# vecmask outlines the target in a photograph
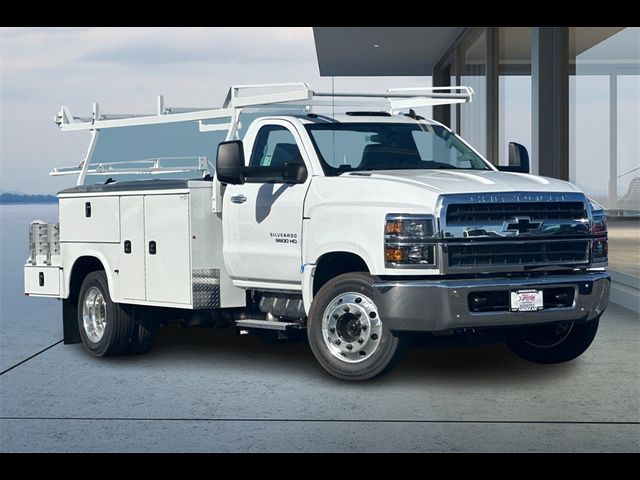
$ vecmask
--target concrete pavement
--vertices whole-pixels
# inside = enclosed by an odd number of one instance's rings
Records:
[[[98,359],[87,356],[80,345],[57,345],[0,376],[0,451],[263,451],[485,451],[640,451],[640,324],[635,313],[610,304],[592,347],[579,359],[562,365],[536,365],[520,360],[501,345],[432,350],[412,350],[397,368],[377,380],[355,384],[334,380],[318,366],[306,344],[264,345],[255,337],[236,337],[231,330],[214,330],[163,328],[154,351],[142,356]]]

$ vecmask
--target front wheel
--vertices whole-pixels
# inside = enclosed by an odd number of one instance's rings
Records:
[[[326,283],[314,298],[309,315],[307,329],[309,343],[314,355],[323,368],[337,378],[348,380],[366,380],[388,371],[399,359],[404,349],[404,342],[384,325],[384,319],[380,318],[373,297],[372,277],[368,274],[360,273],[349,273],[338,276]]]
[[[507,344],[514,353],[524,359],[536,363],[549,364],[565,362],[572,360],[584,353],[591,344],[596,334],[599,323],[599,317],[583,323],[566,322],[555,324],[526,327],[524,335],[506,340]]]

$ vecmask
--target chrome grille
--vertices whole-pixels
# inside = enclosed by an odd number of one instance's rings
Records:
[[[481,222],[507,221],[517,216],[526,216],[533,220],[543,221],[548,220],[570,220],[587,218],[584,202],[549,201],[551,202],[517,202],[475,203],[456,203],[448,205],[446,216],[446,222],[450,225]]]
[[[438,228],[441,262],[446,273],[506,271],[522,271],[529,268],[550,267],[573,268],[589,265],[591,258],[591,210],[584,194],[577,192],[556,193],[532,192],[497,192],[474,194],[447,194],[442,196],[439,207]]]
[[[475,267],[530,266],[559,265],[575,265],[589,263],[589,241],[585,240],[579,241],[574,240],[566,241],[539,240],[522,242],[518,241],[512,241],[485,243],[481,242],[460,244],[448,243],[448,267]]]

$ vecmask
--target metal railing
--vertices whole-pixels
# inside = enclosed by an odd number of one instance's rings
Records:
[[[209,166],[207,157],[199,156],[201,157],[160,157],[151,159],[133,160],[127,160],[119,162],[104,162],[92,164],[89,168],[84,169],[84,162],[75,167],[68,167],[54,168],[50,173],[51,176],[75,175],[84,172],[85,175],[115,175],[138,174],[158,174],[179,173],[198,172],[209,173]],[[162,165],[163,162],[170,161],[184,161],[187,160],[196,160],[195,164],[179,166],[173,165]],[[127,168],[126,165],[135,165]]]

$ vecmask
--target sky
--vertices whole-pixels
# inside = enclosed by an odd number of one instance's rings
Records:
[[[166,106],[219,107],[230,85],[244,84],[306,81],[318,90],[331,88],[331,78],[319,76],[312,28],[237,28],[23,28],[0,28],[0,184],[0,190],[30,193],[53,193],[75,183],[76,176],[49,177],[48,172],[55,167],[79,165],[90,139],[87,132],[60,132],[53,120],[61,105],[67,105],[74,115],[89,115],[93,101],[97,101],[103,113],[154,113],[157,94],[164,94]],[[335,78],[335,88],[352,89],[383,90],[390,86],[424,86],[431,83],[429,77],[359,78]]]
[[[164,94],[166,106],[220,107],[230,85],[306,81],[317,90],[331,90],[331,77],[319,77],[312,27],[264,28],[131,28],[59,28],[0,28],[0,191],[19,191],[27,193],[53,193],[75,184],[76,176],[51,177],[47,174],[55,167],[78,165],[83,159],[89,140],[89,132],[60,132],[53,120],[61,105],[67,105],[75,116],[90,114],[93,101],[98,101],[102,113],[155,113],[157,94]],[[570,178],[589,194],[600,198],[607,195],[608,164],[608,77],[584,76],[571,82],[571,119],[576,145],[572,148]],[[640,107],[640,77],[627,75],[618,79],[618,167],[621,174],[637,167],[640,153]],[[499,98],[508,108],[501,107],[503,115],[501,141],[503,148],[510,140],[530,144],[531,84],[512,77]],[[335,89],[382,91],[389,87],[429,86],[431,77],[335,77]],[[627,28],[578,57],[578,68],[583,57],[602,51],[618,52],[621,45],[632,46],[640,43],[640,28]],[[474,144],[481,129],[473,122],[463,135]],[[619,188],[623,195],[637,170],[620,177]],[[106,143],[104,132],[98,145],[118,145],[118,139]],[[114,151],[110,146],[97,157],[106,158]],[[120,148],[118,155],[126,155],[131,149]],[[482,94],[479,90],[474,103],[481,103]],[[473,104],[465,107],[468,113],[477,107]]]

